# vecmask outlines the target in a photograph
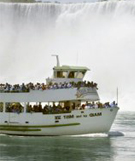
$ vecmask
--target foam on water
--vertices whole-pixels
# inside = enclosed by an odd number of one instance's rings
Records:
[[[97,133],[89,134],[77,135],[71,136],[74,137],[85,137],[96,138],[100,138],[104,137],[102,138],[107,137],[111,137],[124,136],[124,133],[119,131],[111,131],[107,133]]]
[[[108,134],[109,138],[110,137],[123,136],[124,136],[124,133],[123,133],[119,131],[110,131]]]
[[[89,134],[75,135],[71,136],[74,137],[82,137],[86,138],[84,137],[97,138],[103,138],[101,137],[105,138],[103,137],[108,137],[108,134],[102,133],[96,133],[98,134],[95,133],[93,134]]]

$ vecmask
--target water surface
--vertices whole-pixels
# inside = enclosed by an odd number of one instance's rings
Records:
[[[135,112],[119,112],[119,113],[113,125],[109,135],[105,134],[96,134],[77,136],[73,136],[51,137],[24,137],[12,136],[0,135],[0,160],[7,160],[22,161],[26,160],[31,161],[40,161],[44,160],[51,161],[80,161],[133,161],[135,157]]]

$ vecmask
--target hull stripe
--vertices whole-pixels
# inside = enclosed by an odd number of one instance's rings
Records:
[[[23,126],[19,125],[0,125],[0,130],[1,130],[8,131],[6,130],[11,131],[41,131],[41,129],[30,129],[33,128],[51,128],[60,127],[69,126],[73,126],[80,125],[80,123],[70,123],[68,124],[60,124],[46,125],[29,125],[31,126],[27,125],[21,125]]]
[[[30,131],[41,131],[41,129],[32,129],[18,128],[9,128],[5,127],[7,128],[0,128],[1,131],[19,131],[23,132]]]

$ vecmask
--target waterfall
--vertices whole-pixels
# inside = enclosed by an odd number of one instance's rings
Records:
[[[92,80],[98,83],[100,96],[105,101],[113,99],[116,99],[116,88],[119,87],[119,102],[123,109],[133,109],[135,90],[135,81],[134,72],[135,66],[134,60],[135,44],[134,46],[135,38],[135,1],[112,1],[107,2],[84,3],[68,4],[42,3],[30,3],[26,4],[22,3],[0,3],[0,82],[3,83],[7,82],[11,83],[34,82],[44,82],[45,78],[52,75],[51,71],[52,67],[56,64],[55,59],[50,55],[55,54],[59,54],[61,64],[70,65],[80,65],[89,67],[92,71],[88,74],[87,79]]]

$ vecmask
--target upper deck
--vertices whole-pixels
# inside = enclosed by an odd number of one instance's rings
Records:
[[[11,85],[7,83],[5,84],[0,84],[0,102],[40,102],[47,101],[45,102],[54,101],[59,101],[74,100],[78,100],[78,99],[94,101],[99,100],[99,97],[97,91],[97,85],[96,83],[83,81],[83,79],[86,73],[89,69],[87,67],[77,66],[60,66],[58,56],[56,56],[57,60],[57,64],[58,65],[53,68],[53,77],[46,80],[47,84],[43,83],[42,84],[38,83],[35,85],[32,83],[26,84],[22,83],[22,85]]]
[[[54,102],[65,101],[82,100],[96,101],[99,100],[99,97],[95,88],[89,88],[85,87],[77,90],[77,88],[61,89],[50,89],[42,91],[40,90],[31,90],[28,92],[20,92],[16,93],[6,92],[0,93],[0,102]]]

